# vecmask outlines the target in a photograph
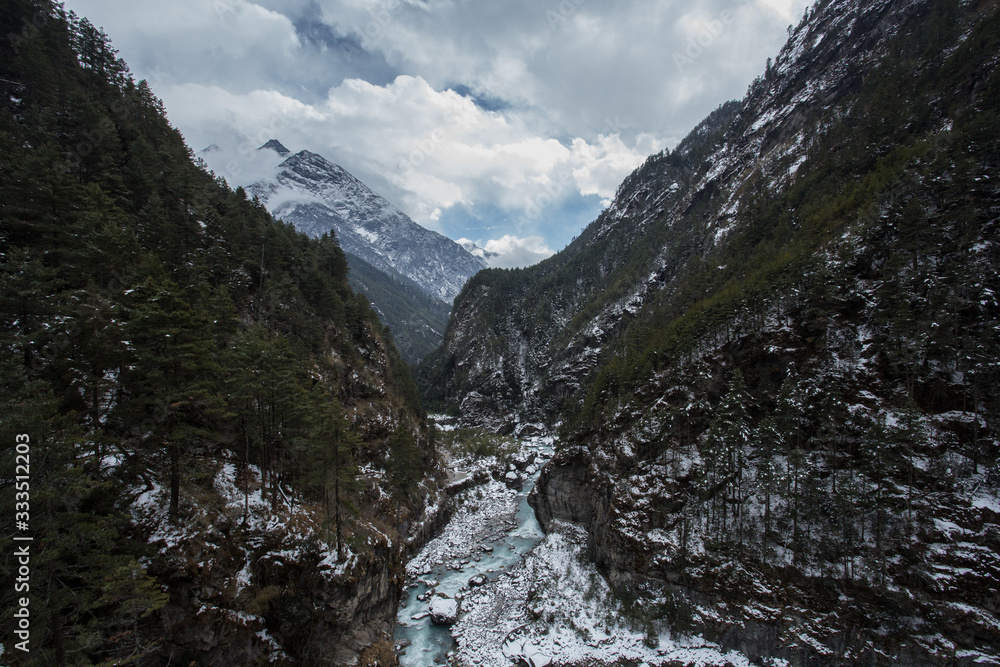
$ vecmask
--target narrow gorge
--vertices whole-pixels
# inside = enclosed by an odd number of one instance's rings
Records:
[[[266,1],[195,3],[6,0],[0,6],[0,383],[0,550],[0,663],[17,667],[235,665],[366,667],[973,667],[1000,664],[1000,4],[995,0],[834,0],[581,3]],[[763,48],[776,49],[747,87],[746,62]],[[84,9],[119,29],[126,60]],[[694,43],[690,62],[670,57]]]

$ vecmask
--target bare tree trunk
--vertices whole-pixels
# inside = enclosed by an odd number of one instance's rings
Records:
[[[55,663],[57,667],[64,667],[66,664],[66,655],[63,638],[61,617],[57,611],[53,611],[50,615],[51,630],[52,632]]]
[[[244,505],[243,526],[247,526],[249,511],[249,483],[250,473],[249,466],[250,464],[249,459],[250,443],[249,434],[246,429],[244,424],[245,453],[243,489],[244,499]]]
[[[339,473],[335,479],[335,518],[336,528],[337,554],[338,562],[343,562],[344,558],[343,550],[342,537],[341,514]]]
[[[176,522],[179,512],[180,456],[179,445],[176,441],[168,445],[170,449],[170,493],[169,518],[171,522]]]

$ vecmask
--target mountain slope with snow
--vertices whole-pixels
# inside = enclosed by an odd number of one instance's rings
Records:
[[[378,316],[390,328],[395,343],[405,361],[414,365],[440,345],[450,312],[449,305],[424,293],[414,282],[395,272],[390,273],[376,268],[355,255],[345,253],[350,270],[349,279],[353,289],[367,297]]]
[[[741,101],[723,104],[673,150],[653,155],[622,184],[611,207],[562,252],[527,271],[478,273],[456,301],[444,346],[419,368],[426,398],[456,407],[466,422],[527,434],[537,422],[562,423],[557,455],[544,469],[532,501],[543,527],[566,521],[584,525],[595,564],[614,589],[632,601],[649,627],[690,631],[759,659],[756,664],[835,665],[980,665],[1000,661],[1000,392],[1000,246],[996,242],[1000,197],[994,174],[1000,169],[1000,16],[996,4],[941,0],[822,0],[790,31],[789,42]]]
[[[317,238],[331,231],[336,233],[342,248],[373,266],[390,274],[398,273],[413,281],[428,295],[450,304],[469,278],[487,265],[452,240],[419,225],[340,166],[315,153],[301,150],[279,164],[273,177],[263,179],[250,186],[249,191],[258,197],[276,217],[294,224],[299,230]],[[273,140],[261,148],[283,154],[281,144]]]

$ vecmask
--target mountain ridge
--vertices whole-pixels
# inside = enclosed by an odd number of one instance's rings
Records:
[[[345,251],[386,272],[397,272],[418,284],[430,296],[450,304],[470,277],[486,266],[484,262],[450,239],[419,225],[340,166],[311,151],[303,150],[288,157],[277,167],[274,177],[261,180],[248,187],[249,191],[260,199],[276,216],[289,222],[313,237],[334,230]],[[273,148],[270,142],[260,148]]]
[[[246,190],[267,206],[273,215],[292,224],[300,231],[316,238],[332,233],[347,254],[352,273],[352,285],[368,298],[384,323],[390,327],[405,361],[414,365],[439,345],[453,298],[468,279],[486,265],[489,254],[476,246],[467,247],[419,225],[342,167],[309,150],[293,153],[277,139],[271,139],[257,149],[257,154],[277,156],[280,161],[267,176],[254,180]],[[224,151],[215,144],[197,153],[210,166],[221,162]]]
[[[392,331],[394,341],[404,360],[414,365],[440,345],[450,312],[450,307],[442,301],[427,296],[416,283],[397,273],[388,273],[372,266],[360,258],[350,253],[345,253],[350,270],[348,277],[352,288],[366,296],[379,317]]]
[[[530,498],[543,527],[558,519],[584,525],[597,566],[652,631],[693,631],[765,663],[944,665],[992,664],[1000,654],[997,589],[1000,584],[1000,486],[996,332],[1000,327],[997,230],[1000,194],[992,178],[1000,151],[1000,22],[995,3],[857,0],[815,4],[742,101],[723,104],[673,150],[655,154],[623,182],[612,205],[565,250],[530,270],[480,272],[456,300],[443,346],[417,369],[426,400],[457,411],[465,423],[518,434],[559,425],[561,442]]]

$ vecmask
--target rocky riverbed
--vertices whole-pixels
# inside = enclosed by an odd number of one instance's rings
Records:
[[[749,667],[751,663],[741,654],[725,651],[699,637],[687,637],[644,621],[642,609],[627,609],[614,595],[591,561],[584,529],[569,523],[552,521],[545,535],[526,500],[537,478],[538,467],[552,455],[552,438],[522,439],[513,469],[499,468],[497,462],[455,462],[458,467],[493,465],[489,481],[456,494],[453,517],[440,534],[424,547],[407,565],[407,592],[399,611],[396,641],[403,667],[457,666],[508,667],[513,664],[534,667],[623,665],[635,666],[726,665]],[[482,471],[462,469],[459,474],[471,476]]]

